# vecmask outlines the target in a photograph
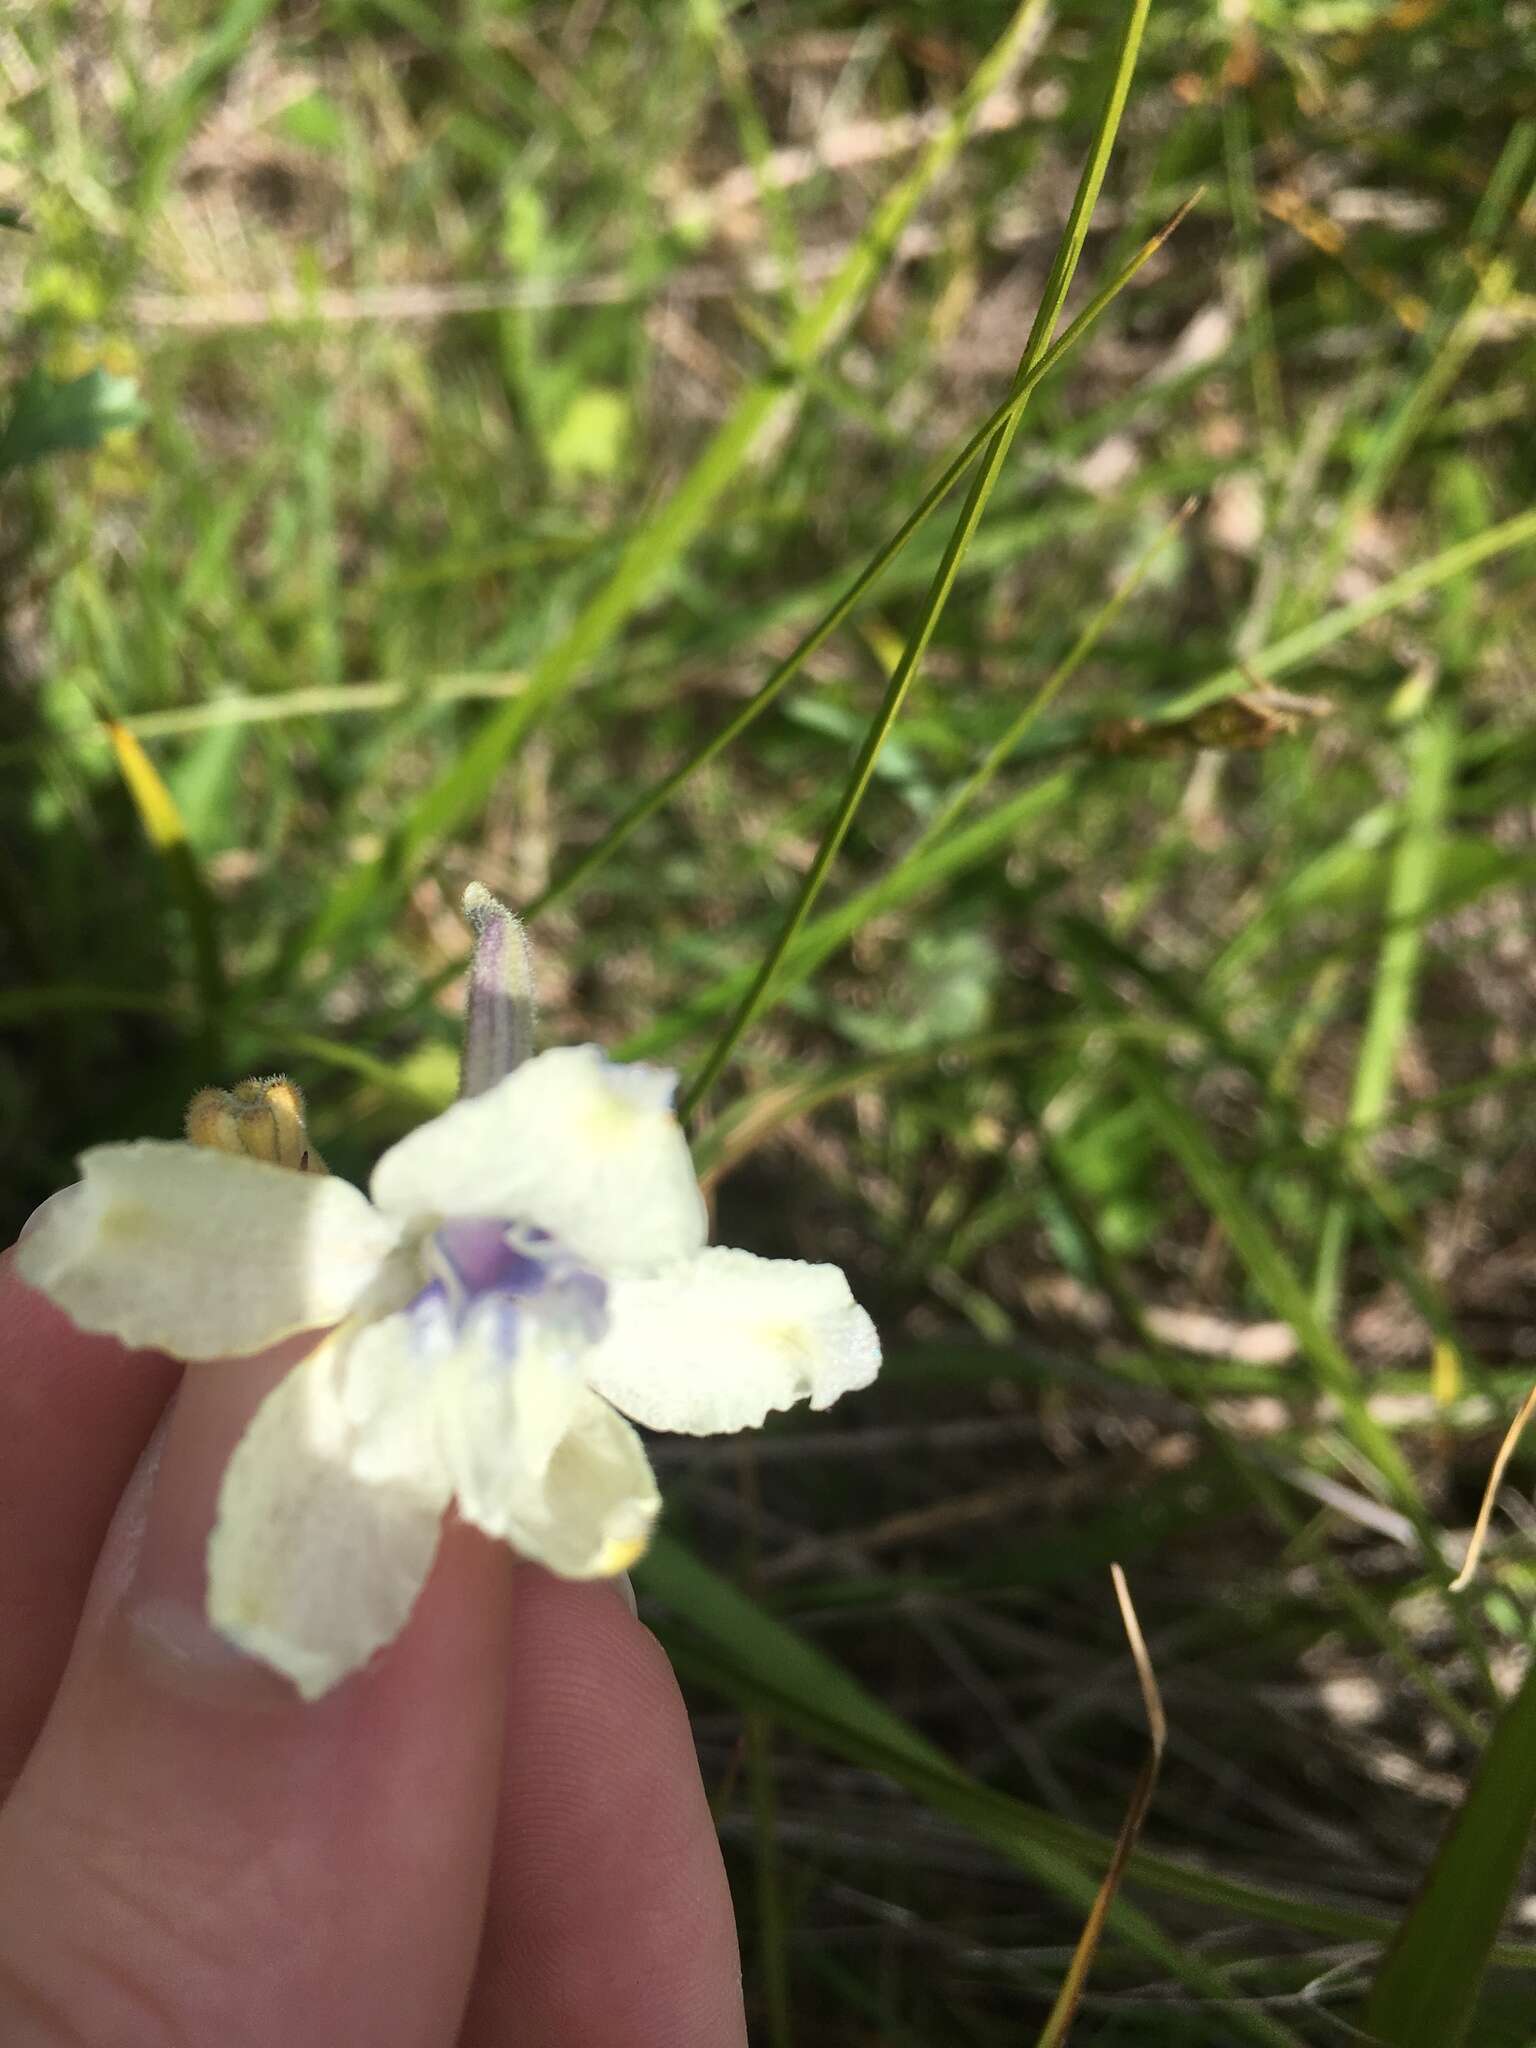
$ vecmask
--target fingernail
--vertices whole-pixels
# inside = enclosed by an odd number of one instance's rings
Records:
[[[143,1549],[155,1483],[169,1425],[169,1408],[158,1421],[118,1502],[100,1552],[81,1623],[82,1631],[98,1626],[102,1617],[122,1608],[135,1582]]]
[[[638,1619],[638,1604],[630,1574],[624,1573],[613,1576],[606,1582],[634,1618]]]
[[[206,1553],[225,1467],[244,1430],[264,1398],[292,1366],[294,1346],[261,1357],[189,1366],[171,1412],[147,1510],[137,1563],[122,1608],[135,1651],[157,1681],[181,1692],[239,1705],[277,1706],[294,1696],[278,1676],[234,1647],[207,1620]]]

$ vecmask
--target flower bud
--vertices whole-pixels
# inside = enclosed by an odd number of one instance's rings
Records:
[[[469,975],[460,1093],[466,1099],[484,1093],[525,1061],[533,1049],[536,1005],[531,957],[522,923],[481,884],[474,881],[464,893],[463,912],[475,935]]]
[[[185,1120],[186,1137],[193,1145],[240,1154],[300,1172],[326,1173],[326,1167],[307,1136],[302,1093],[286,1076],[246,1079],[230,1091],[211,1086],[198,1092],[189,1104]]]

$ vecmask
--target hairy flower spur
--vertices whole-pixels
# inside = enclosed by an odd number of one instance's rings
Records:
[[[660,1506],[654,1476],[631,1423],[700,1435],[738,1431],[803,1398],[819,1409],[876,1376],[879,1339],[839,1269],[706,1246],[706,1211],[672,1107],[674,1075],[656,1067],[616,1064],[587,1044],[529,1055],[533,1007],[521,928],[478,887],[465,900],[476,930],[461,1100],[384,1153],[364,1193],[326,1172],[307,1142],[298,1092],[280,1079],[196,1097],[185,1142],[139,1141],[85,1152],[80,1183],[48,1206],[18,1252],[19,1272],[81,1326],[194,1363],[233,1359],[309,1331],[317,1342],[261,1405],[227,1467],[208,1555],[209,1614],[215,1628],[315,1698],[399,1632],[427,1575],[446,1507],[557,1573],[577,1579],[621,1573],[644,1552]]]

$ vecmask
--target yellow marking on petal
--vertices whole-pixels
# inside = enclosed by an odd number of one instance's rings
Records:
[[[789,1356],[803,1356],[809,1348],[803,1327],[797,1323],[772,1323],[761,1326],[760,1336],[762,1341]]]
[[[121,1242],[148,1237],[155,1232],[157,1223],[155,1212],[148,1204],[130,1201],[119,1201],[109,1204],[101,1214],[98,1227],[102,1238]]]
[[[760,1339],[764,1346],[776,1352],[795,1373],[797,1381],[803,1391],[808,1391],[813,1382],[814,1352],[804,1326],[800,1324],[783,1323],[764,1325],[760,1332]]]
[[[613,1576],[628,1570],[643,1556],[648,1548],[650,1538],[649,1532],[638,1537],[628,1538],[611,1537],[605,1542],[596,1560],[595,1571],[597,1576]]]
[[[625,1142],[643,1117],[655,1114],[647,1106],[634,1102],[615,1090],[606,1090],[592,1098],[582,1111],[581,1120],[585,1135],[598,1145],[618,1145]]]

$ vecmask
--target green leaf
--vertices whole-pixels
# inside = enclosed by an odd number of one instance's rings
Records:
[[[873,1052],[906,1053],[930,1044],[981,1034],[989,1021],[1002,966],[992,939],[978,930],[936,930],[915,932],[904,964],[892,976],[888,999],[874,1012],[844,1006],[837,1009],[837,1022],[848,1040]]]
[[[336,102],[326,93],[315,91],[285,106],[277,116],[273,124],[280,134],[304,147],[333,151],[341,149],[346,141],[346,126]]]
[[[1364,2026],[1370,2038],[1388,2048],[1453,2048],[1468,2040],[1479,1988],[1521,1869],[1536,1810],[1536,1667],[1534,1663],[1503,1713],[1433,1863],[1419,1898],[1404,1920],[1378,1971],[1365,2011]]]
[[[566,478],[610,478],[617,472],[623,455],[630,419],[629,405],[620,392],[604,387],[591,387],[577,392],[546,439],[545,453],[553,469]]]
[[[33,368],[14,390],[10,412],[0,433],[0,474],[64,451],[94,449],[111,431],[136,425],[146,416],[134,381],[97,368],[71,380],[57,380],[40,368]]]

